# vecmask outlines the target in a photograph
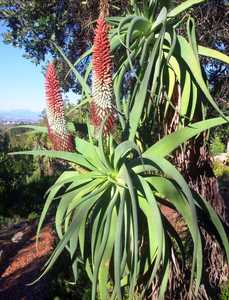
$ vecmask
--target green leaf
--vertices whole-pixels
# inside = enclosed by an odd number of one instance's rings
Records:
[[[166,249],[166,254],[164,254],[163,265],[163,267],[161,273],[162,281],[161,279],[159,294],[158,300],[164,300],[166,291],[167,290],[168,280],[169,282],[170,269],[169,258],[171,255],[171,249],[169,249],[169,245],[165,245]]]
[[[200,67],[200,64],[198,52],[197,48],[198,48],[196,36],[195,26],[195,22],[193,18],[189,17],[186,26],[187,24],[187,30],[189,42],[192,47],[194,53],[196,57],[196,59]]]
[[[217,215],[215,211],[210,204],[206,200],[196,193],[195,192],[194,196],[196,200],[204,211],[208,214],[208,220],[213,223],[213,224],[216,229],[223,244],[225,252],[226,252],[227,260],[229,263],[229,245],[228,236],[225,231],[221,221],[219,217]]]
[[[106,246],[108,241],[110,228],[112,216],[112,213],[114,206],[119,198],[118,192],[117,191],[111,200],[107,209],[105,219],[106,217],[104,228],[102,239],[102,240],[96,252],[95,260],[94,265],[93,277],[92,286],[92,294],[91,299],[94,300],[96,299],[96,292],[97,282],[98,278],[99,270],[102,260]],[[100,233],[102,233],[101,230]]]
[[[127,49],[130,49],[131,41],[133,33],[135,30],[139,31],[144,34],[147,34],[148,30],[149,31],[151,23],[145,18],[143,17],[139,17],[137,16],[132,19],[128,28],[126,40],[126,45]]]
[[[224,63],[229,64],[229,56],[228,56],[221,52],[213,49],[202,46],[198,46],[198,51],[199,55],[200,55],[213,58],[218,60]]]
[[[79,208],[72,221],[72,222],[67,231],[57,245],[57,246],[49,259],[46,264],[46,268],[38,280],[46,274],[54,264],[63,250],[66,246],[72,236],[78,237],[78,233],[81,225],[86,215],[87,215],[91,208],[94,204],[96,200],[92,197],[89,201],[82,203],[82,204]]]
[[[86,157],[88,161],[98,169],[100,169],[104,171],[106,169],[101,160],[98,153],[99,152],[99,148],[91,143],[84,140],[78,137],[76,137],[75,140],[75,142],[77,146],[77,151],[81,153],[84,157]]]
[[[179,35],[177,39],[180,47],[180,51],[179,55],[183,58],[187,65],[190,69],[195,79],[206,98],[215,110],[218,111],[220,115],[224,117],[224,116],[222,112],[212,97],[206,84],[203,78],[202,73],[199,62],[192,48],[188,42],[187,43],[186,39]]]
[[[167,14],[167,9],[164,7],[163,7],[160,12],[156,20],[155,21],[152,26],[151,31],[156,31],[160,25],[164,24],[166,20]]]
[[[150,261],[152,264],[155,257],[155,253],[157,249],[158,245],[158,240],[154,238],[156,237],[158,232],[156,228],[157,227],[154,221],[153,215],[154,216],[155,214],[154,210],[152,210],[152,208],[151,203],[147,201],[147,199],[142,196],[138,196],[138,200],[140,209],[142,210],[147,220],[148,229],[149,247],[149,253]]]
[[[193,258],[192,268],[191,275],[190,290],[191,288],[194,275],[195,268],[196,266],[196,291],[198,290],[200,283],[202,272],[203,261],[202,254],[201,236],[198,228],[197,221],[196,211],[193,205],[193,200],[189,198],[188,194],[185,192],[187,196],[188,203],[185,199],[179,190],[172,183],[172,182],[165,178],[160,177],[152,177],[147,179],[147,181],[158,190],[162,197],[171,202],[175,206],[178,211],[183,217],[189,228],[194,243]],[[174,177],[174,180],[176,180],[176,177]],[[189,206],[188,204],[189,201]]]
[[[53,43],[56,48],[60,53],[65,61],[69,66],[71,70],[74,74],[82,87],[82,88],[85,93],[88,99],[90,96],[90,90],[88,86],[80,74],[76,69],[74,66],[69,60],[59,46],[54,42]]]
[[[108,172],[112,172],[113,170],[110,162],[106,154],[105,155],[104,142],[104,137],[103,130],[106,120],[105,118],[102,123],[99,132],[99,133],[98,150],[99,148],[98,152],[100,157],[100,159],[107,170]]]
[[[121,158],[131,151],[134,150],[138,152],[140,156],[140,152],[139,148],[134,142],[130,141],[125,141],[117,146],[114,153],[114,161],[113,163],[115,168],[117,169],[118,164]]]
[[[176,76],[177,81],[180,82],[181,82],[181,73],[180,66],[177,59],[172,55],[169,60],[169,67],[172,69]]]
[[[156,200],[148,183],[140,176],[139,177],[139,178],[143,188],[145,196],[148,202],[151,207],[151,212],[152,216],[151,217],[153,221],[154,219],[154,226],[151,228],[148,227],[149,232],[151,229],[154,236],[154,242],[155,246],[152,248],[157,248],[156,257],[154,265],[152,270],[151,273],[150,279],[146,287],[148,289],[153,280],[159,268],[162,256],[163,244],[164,234],[164,230],[162,225],[161,214]]]
[[[36,243],[38,243],[39,234],[45,218],[50,207],[54,199],[54,198],[63,185],[63,181],[64,183],[67,181],[68,181],[70,177],[72,181],[72,172],[64,172],[57,180],[54,185],[53,188],[51,188],[42,211],[39,221],[37,231],[36,239]]]
[[[201,133],[202,132],[214,127],[225,124],[229,121],[229,118],[227,118],[228,121],[221,117],[217,117],[219,118],[214,118],[198,122],[191,124],[188,126],[180,129],[175,132],[174,132],[169,135],[164,137],[149,148],[141,155],[144,157],[153,157],[155,156],[164,157],[168,155],[183,143],[184,143],[191,138]]]
[[[81,155],[76,153],[67,152],[63,151],[36,150],[32,150],[30,151],[22,151],[9,153],[9,155],[25,155],[40,156],[44,156],[52,158],[60,159],[64,160],[77,164],[90,170],[96,169]]]
[[[86,57],[91,55],[92,53],[92,49],[90,49],[86,51],[75,61],[75,63],[70,66],[70,68],[65,77],[66,80],[67,78],[71,72],[74,72],[78,64],[82,62],[82,60],[86,58]]]
[[[192,81],[192,105],[190,113],[190,121],[192,121],[194,117],[195,113],[196,105],[197,105],[198,95],[198,89],[194,81]]]
[[[76,130],[73,122],[68,122],[67,124],[67,128],[72,134],[76,134]]]
[[[181,121],[183,125],[185,121],[185,118],[183,117],[187,116],[188,109],[190,104],[191,86],[191,79],[190,74],[187,70],[185,73],[185,80],[182,92],[181,99],[181,103],[180,114],[183,119]]]
[[[134,289],[136,285],[137,281],[138,273],[138,224],[137,205],[137,201],[135,189],[130,175],[128,170],[125,164],[124,163],[122,168],[123,172],[123,176],[129,190],[131,203],[132,212],[133,232],[133,262],[131,276],[129,292],[129,297],[133,299],[134,293]]]
[[[168,13],[168,17],[171,18],[177,17],[179,15],[186,10],[195,5],[205,2],[207,0],[187,0],[185,1],[179,5],[177,6]]]
[[[148,91],[148,87],[151,74],[154,62],[155,54],[156,53],[151,52],[151,56],[150,56],[146,71],[145,71],[143,79],[139,89],[135,98],[134,106],[133,107],[130,113],[129,125],[130,127],[129,140],[134,140],[135,135],[139,124],[143,109],[147,95]]]
[[[101,300],[107,300],[109,297],[107,292],[107,288],[109,276],[109,272],[110,266],[113,250],[115,237],[117,221],[117,214],[115,210],[113,210],[112,213],[111,219],[111,223],[109,235],[102,259],[98,277],[99,281],[99,289]]]
[[[68,207],[67,211],[67,215],[65,221],[65,230],[67,230],[69,222],[70,222],[71,218],[71,213],[72,211],[77,209],[82,203],[87,201],[92,197],[97,197],[97,195],[99,199],[106,190],[106,187],[110,184],[107,182],[104,183],[104,180],[99,178],[91,181],[83,185],[83,186],[76,190],[76,194],[72,199]],[[105,183],[104,184],[104,185],[101,184]]]
[[[114,273],[115,283],[114,287],[116,292],[116,295],[119,300],[123,300],[121,289],[121,275],[122,277],[121,270],[121,259],[122,239],[122,230],[124,218],[124,214],[125,196],[125,191],[122,191],[120,199],[120,205],[118,210],[118,214],[116,230],[115,242],[114,251],[114,266],[115,264]]]

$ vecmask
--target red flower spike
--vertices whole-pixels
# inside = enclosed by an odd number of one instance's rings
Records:
[[[53,150],[62,151],[74,152],[75,149],[73,140],[73,136],[67,131],[66,127],[66,123],[64,115],[64,105],[61,94],[59,81],[53,63],[50,63],[48,66],[45,78],[47,108],[48,130],[48,134],[53,146]]]
[[[103,120],[106,119],[104,126],[104,133],[108,134],[114,129],[115,123],[117,119],[117,115],[112,103],[113,98],[112,75],[112,66],[110,46],[107,33],[108,33],[107,25],[103,17],[100,17],[97,21],[97,26],[95,32],[92,60],[92,101],[90,107],[90,116],[91,122],[96,128],[100,127]]]

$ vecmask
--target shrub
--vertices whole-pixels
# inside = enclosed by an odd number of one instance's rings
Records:
[[[222,153],[226,152],[225,151],[225,146],[220,137],[221,136],[216,136],[212,141],[210,145],[210,151],[212,155],[216,155]]]
[[[221,291],[220,300],[229,300],[229,281],[226,282],[226,283],[221,286]]]
[[[214,161],[213,166],[213,171],[216,177],[221,177],[225,176],[229,174],[229,166],[225,166],[222,162],[216,161]]]

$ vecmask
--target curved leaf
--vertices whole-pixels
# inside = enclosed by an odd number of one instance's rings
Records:
[[[225,124],[229,121],[229,118],[225,119],[221,117],[217,117],[219,118],[214,118],[198,122],[191,124],[188,126],[180,129],[175,132],[174,132],[169,135],[164,137],[149,148],[141,155],[144,157],[153,157],[155,156],[164,157],[168,155],[177,148],[177,147],[191,138],[213,127]]]
[[[62,151],[41,150],[40,150],[33,150],[29,151],[22,151],[9,153],[9,155],[25,155],[40,156],[44,156],[52,158],[60,159],[74,163],[86,168],[93,170],[95,169],[82,155],[75,153],[68,152]]]
[[[229,64],[229,56],[228,56],[221,52],[213,49],[202,46],[198,46],[198,51],[199,55],[200,55],[213,58],[218,60],[224,63]]]
[[[168,13],[168,17],[173,18],[179,15],[186,10],[193,6],[201,3],[207,1],[205,0],[187,0],[185,1],[179,5],[177,6]]]

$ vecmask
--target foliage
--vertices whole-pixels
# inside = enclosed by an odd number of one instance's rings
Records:
[[[26,57],[37,64],[43,62],[51,56],[58,61],[58,73],[62,83],[62,87],[67,91],[70,86],[74,90],[79,89],[79,84],[76,83],[71,76],[65,81],[65,77],[68,70],[66,63],[61,58],[58,51],[51,42],[55,42],[62,50],[69,59],[73,62],[89,47],[93,32],[92,27],[93,22],[98,13],[98,1],[53,0],[49,1],[37,0],[30,0],[29,5],[23,0],[0,0],[0,21],[3,21],[7,28],[4,33],[4,41],[18,47],[23,48]],[[124,5],[125,0],[112,1],[111,10],[115,13],[119,12],[123,4],[123,9],[127,8]],[[82,64],[79,70],[84,71],[84,67]]]
[[[70,255],[75,282],[79,275],[79,267],[83,264],[92,283],[92,300],[96,299],[98,291],[100,299],[122,299],[127,292],[128,299],[134,299],[137,293],[139,298],[143,297],[152,284],[157,288],[157,299],[164,299],[170,277],[171,267],[174,263],[182,269],[189,269],[190,293],[198,294],[203,267],[203,257],[202,240],[199,220],[209,220],[201,223],[207,232],[211,228],[225,250],[229,260],[229,245],[225,231],[220,219],[207,201],[192,191],[182,176],[169,159],[175,150],[195,136],[215,126],[225,124],[229,121],[221,112],[211,95],[201,69],[199,55],[216,57],[228,64],[229,58],[219,52],[197,45],[194,20],[187,14],[181,20],[179,15],[195,4],[203,0],[189,0],[168,11],[166,7],[161,7],[157,1],[131,1],[131,10],[129,15],[122,17],[113,17],[107,18],[112,26],[110,39],[113,55],[117,57],[113,84],[116,104],[122,136],[116,141],[111,135],[103,135],[106,118],[103,119],[97,141],[88,123],[88,139],[75,138],[76,152],[37,150],[11,153],[17,155],[45,156],[65,160],[71,164],[72,170],[65,171],[48,191],[38,227],[38,235],[50,206],[56,204],[55,224],[59,242],[48,261],[42,276],[50,270],[65,248]],[[161,208],[162,204],[173,209],[181,216],[187,227],[192,245],[191,265],[185,254],[183,238]],[[92,53],[91,48],[73,66],[60,49],[61,54],[83,87],[83,105],[91,100],[88,81],[91,71],[90,64],[83,78],[74,67]],[[166,128],[154,131],[162,118],[169,127],[171,123],[169,116],[171,112],[176,118],[176,123],[171,133],[158,141],[158,137]],[[222,117],[196,121],[205,118],[206,104],[211,105]],[[177,32],[181,22],[187,27],[187,38],[183,37]],[[125,90],[127,74],[131,77],[131,87]]]
[[[24,48],[26,57],[37,63],[45,61],[46,55],[50,54],[58,59],[58,56],[50,41],[53,40],[71,57],[75,60],[77,56],[81,54],[87,47],[87,43],[85,39],[81,40],[82,33],[80,24],[77,21],[77,13],[82,6],[75,1],[57,1],[53,0],[48,2],[40,1],[30,1],[29,5],[23,1],[16,1],[12,0],[8,1],[2,0],[0,3],[0,20],[4,21],[8,29],[4,36],[4,41],[18,47]],[[65,66],[63,63],[59,65],[60,73],[65,73]],[[69,86],[65,84],[66,89]],[[62,78],[64,80],[64,74]]]
[[[229,283],[227,282],[221,287],[221,291],[220,300],[229,300]]]
[[[50,287],[48,295],[49,299],[56,300],[60,300],[64,299],[71,300],[75,299],[90,300],[90,283],[88,280],[85,272],[83,266],[80,266],[79,275],[79,279],[77,283],[77,289],[72,283],[73,279],[71,274],[70,265],[71,267],[71,262],[67,253],[65,252],[54,267],[50,275]]]
[[[24,129],[19,127],[16,131],[7,127],[0,130],[0,196],[1,200],[0,205],[0,214],[4,217],[9,216],[13,218],[14,214],[18,216],[25,217],[32,211],[37,212],[41,210],[43,199],[43,195],[47,189],[54,181],[56,177],[47,176],[47,161],[45,162],[46,166],[46,171],[43,167],[43,161],[35,159],[31,160],[31,158],[27,156],[19,158],[8,157],[8,152],[17,150],[19,147],[26,150],[27,149],[33,147],[42,139],[40,134],[33,136],[24,133]],[[22,133],[23,135],[23,143],[22,140]]]
[[[198,34],[198,39],[202,45],[218,50],[219,50],[227,55],[229,54],[229,35],[228,10],[229,8],[228,1],[218,0],[209,0],[197,7],[192,13],[196,21],[196,25]],[[211,92],[222,111],[228,114],[228,102],[227,100],[229,96],[228,86],[229,74],[229,69],[228,65],[217,59],[202,57],[201,62],[204,68]],[[211,131],[211,136],[220,135],[224,143],[227,144],[227,137],[229,133],[228,126],[222,126]],[[212,116],[215,116],[215,111],[210,109],[209,112]]]
[[[223,52],[228,55],[229,53],[229,42],[228,38],[229,36],[228,9],[228,1],[218,0],[211,0],[204,3],[196,8],[193,13],[197,24],[197,28],[199,39],[203,45]],[[228,111],[227,99],[229,95],[227,87],[228,83],[229,76],[229,69],[227,65],[222,62],[218,60],[205,58],[202,63],[206,66],[206,71],[211,89],[213,94],[216,101],[221,107],[223,110]]]
[[[210,151],[212,155],[216,155],[222,153],[226,152],[225,151],[225,146],[220,137],[220,136],[217,135],[212,141],[210,145]]]
[[[213,165],[213,170],[216,177],[223,177],[225,175],[229,174],[229,167],[224,165],[222,162],[216,161],[215,161]]]
[[[19,160],[17,159],[12,159],[6,154],[10,149],[10,139],[8,133],[3,131],[0,132],[1,140],[0,145],[1,149],[0,156],[0,188],[1,198],[0,209],[2,214],[6,208],[9,204],[8,199],[9,194],[20,186],[25,183],[27,176],[33,175],[34,167],[33,160],[24,157]]]

